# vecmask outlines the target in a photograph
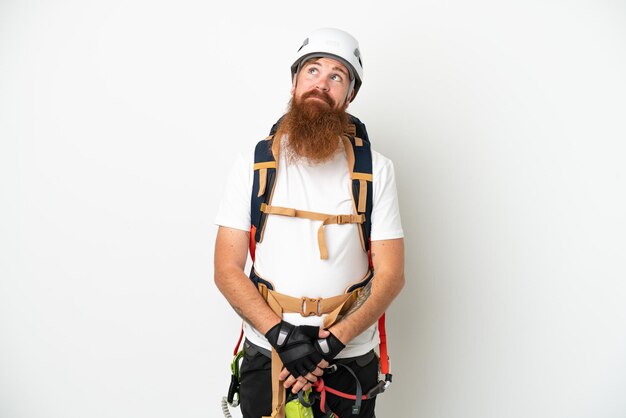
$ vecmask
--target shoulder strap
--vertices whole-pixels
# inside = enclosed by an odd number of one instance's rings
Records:
[[[365,222],[361,224],[361,234],[363,242],[363,246],[369,258],[371,222],[371,217],[373,205],[373,175],[371,147],[365,124],[359,119],[353,115],[349,115],[351,122],[349,129],[348,135],[352,137],[350,140],[354,153],[354,165],[351,171],[353,199],[358,214],[365,213]],[[371,257],[370,259],[370,268],[371,266]]]
[[[278,163],[275,153],[277,147],[274,147],[274,137],[270,136],[256,144],[254,159],[254,172],[253,185],[251,197],[251,222],[250,245],[250,251],[252,259],[254,259],[254,251],[256,242],[262,241],[264,227],[266,218],[266,214],[261,211],[261,204],[269,205],[275,182]]]
[[[351,122],[349,126],[349,130],[348,135],[360,138],[365,142],[370,143],[368,135],[365,124],[356,117],[352,115],[349,115]]]
[[[373,191],[372,157],[370,144],[359,137],[347,136],[344,139],[344,145],[348,158],[348,166],[350,171],[353,201],[356,213],[365,215],[365,221],[360,224],[360,232],[363,248],[369,255],[371,223],[371,217],[373,205],[373,201],[372,197]]]

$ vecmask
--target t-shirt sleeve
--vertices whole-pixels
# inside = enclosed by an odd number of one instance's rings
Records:
[[[251,159],[244,156],[240,155],[233,165],[226,183],[215,221],[216,225],[249,231],[251,226],[250,213],[251,186],[253,173],[252,168],[253,163]]]
[[[374,177],[373,184],[373,203],[371,237],[371,241],[381,240],[403,238],[404,234],[402,228],[398,200],[393,162],[387,158],[374,151],[372,152]]]

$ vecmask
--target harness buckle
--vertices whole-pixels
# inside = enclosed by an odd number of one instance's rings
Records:
[[[337,224],[339,224],[339,225],[351,223],[351,215],[337,215]]]
[[[373,387],[370,390],[366,395],[367,399],[371,399],[384,392],[388,387],[388,382],[383,381],[381,380]]]
[[[302,301],[301,312],[300,311],[301,316],[306,317],[314,315],[319,316],[321,315],[320,311],[321,305],[321,298],[314,298],[302,297],[301,300]]]

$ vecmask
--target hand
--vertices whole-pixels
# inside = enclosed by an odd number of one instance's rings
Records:
[[[345,348],[345,344],[344,344],[333,334],[329,331],[326,330],[328,335],[324,338],[321,337],[313,343],[316,349],[323,357],[326,361],[330,362]]]
[[[281,321],[269,330],[265,335],[269,342],[274,348],[281,359],[285,367],[293,377],[307,376],[313,372],[317,372],[321,376],[321,368],[318,372],[317,364],[322,360],[322,355],[317,351],[313,345],[313,340],[319,336],[319,327],[311,326],[295,326],[284,321]]]
[[[285,368],[280,372],[279,379],[285,383],[283,385],[286,389],[291,387],[292,391],[294,394],[301,390],[305,391],[311,389],[313,383],[317,381],[323,374],[323,370],[330,365],[326,360],[321,360],[317,365],[317,369],[310,373],[304,376],[295,377]],[[330,334],[330,332],[324,329],[320,329],[317,338],[327,338]]]

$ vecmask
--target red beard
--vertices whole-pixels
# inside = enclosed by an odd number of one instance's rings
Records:
[[[335,109],[335,102],[327,93],[316,90],[312,90],[302,95],[301,99],[292,98],[289,109],[280,124],[279,134],[288,134],[287,151],[287,160],[293,162],[304,158],[311,163],[316,164],[327,161],[334,155],[338,148],[340,136],[346,131],[348,124],[348,116],[344,109]],[[319,97],[323,102],[312,99],[310,97]]]

